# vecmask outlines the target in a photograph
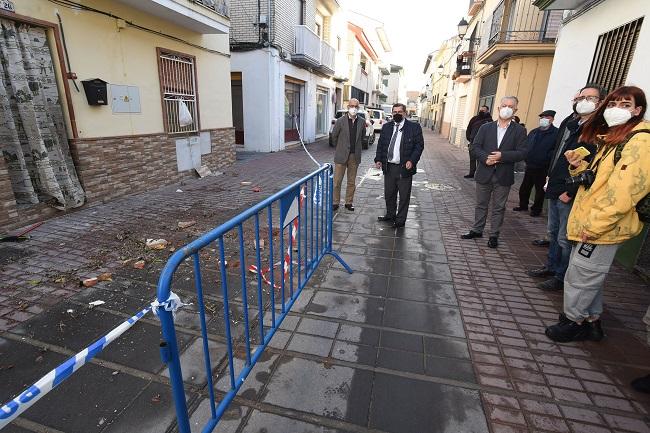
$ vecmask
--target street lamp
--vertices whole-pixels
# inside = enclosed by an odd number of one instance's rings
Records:
[[[457,26],[458,30],[458,35],[461,40],[463,39],[467,32],[469,24],[468,23],[463,17],[460,22],[459,22]]]

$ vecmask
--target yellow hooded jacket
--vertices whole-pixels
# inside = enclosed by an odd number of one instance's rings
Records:
[[[618,244],[636,236],[642,231],[643,226],[635,209],[637,202],[650,193],[650,133],[638,133],[632,137],[623,149],[620,160],[614,165],[614,150],[610,151],[598,166],[595,181],[589,189],[579,188],[569,218],[567,228],[568,239],[581,242],[583,231],[589,236],[589,242],[595,244]],[[593,161],[603,157],[612,146],[600,146]],[[569,172],[573,177],[588,167],[584,161],[581,166]],[[650,122],[642,121],[633,130],[650,129]]]

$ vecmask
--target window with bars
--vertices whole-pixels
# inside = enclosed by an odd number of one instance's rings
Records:
[[[171,133],[198,132],[199,128],[198,97],[197,93],[195,57],[179,53],[158,49],[159,67],[159,72],[165,131]],[[180,125],[179,116],[182,103],[187,107],[192,118],[192,124],[185,126]]]
[[[632,61],[638,38],[643,20],[643,16],[641,18],[612,30],[599,36],[590,71],[588,82],[597,83],[604,87],[607,91],[611,91],[621,86],[625,83],[630,65]]]

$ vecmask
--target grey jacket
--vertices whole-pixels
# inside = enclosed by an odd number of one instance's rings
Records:
[[[348,116],[346,113],[337,120],[332,131],[332,140],[336,147],[334,159],[334,162],[338,164],[346,164],[350,154],[350,137],[348,123]],[[355,154],[356,163],[359,164],[361,160],[362,144],[363,135],[366,127],[365,119],[357,115],[356,130],[357,136],[354,156]]]

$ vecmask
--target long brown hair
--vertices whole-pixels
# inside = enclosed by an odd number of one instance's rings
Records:
[[[595,144],[599,141],[606,145],[618,144],[624,141],[627,136],[644,118],[647,107],[647,102],[645,94],[639,87],[633,86],[622,86],[610,93],[605,99],[600,106],[591,116],[584,125],[580,140],[582,142]],[[615,126],[610,128],[605,121],[603,113],[607,108],[610,101],[619,101],[626,99],[633,99],[636,107],[643,107],[638,115],[632,117],[629,121],[624,124]]]

